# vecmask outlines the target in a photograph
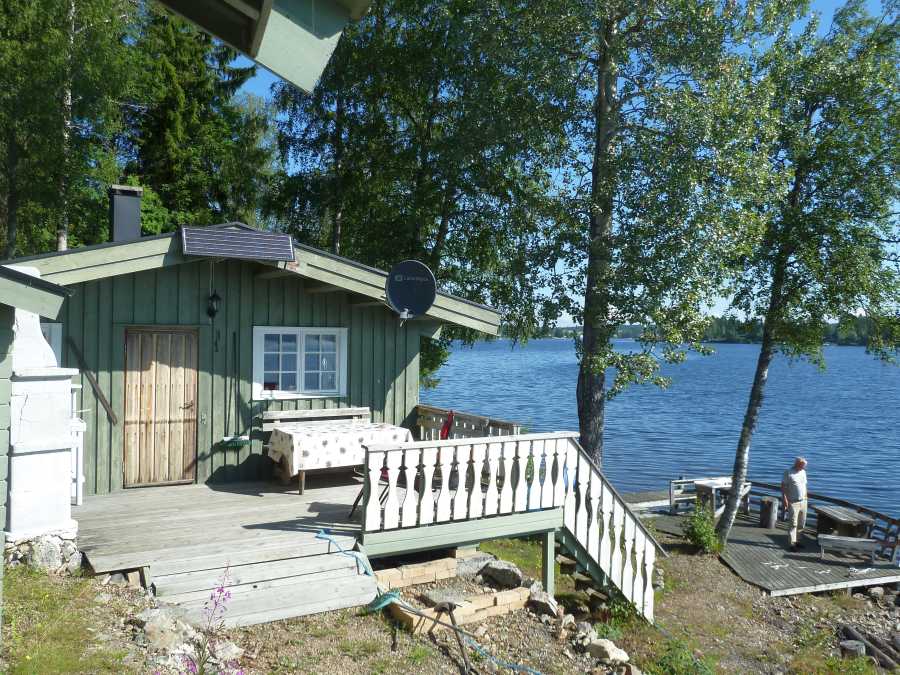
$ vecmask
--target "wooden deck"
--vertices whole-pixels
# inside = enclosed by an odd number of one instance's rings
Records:
[[[351,505],[361,486],[347,476],[311,478],[303,495],[268,483],[234,484],[223,486],[191,485],[134,489],[88,499],[73,512],[79,523],[79,544],[95,573],[140,570],[143,581],[162,601],[180,606],[189,620],[201,621],[210,591],[224,581],[231,594],[224,622],[229,625],[246,625],[366,604],[376,596],[376,581],[357,564],[357,560],[337,550],[351,551],[356,545],[359,526],[348,518]],[[333,539],[316,538],[321,530],[327,530]]]
[[[773,596],[797,594],[878,585],[900,581],[900,568],[885,562],[874,564],[865,558],[843,557],[830,554],[821,559],[814,532],[806,531],[803,537],[804,548],[796,552],[790,551],[787,524],[780,522],[775,530],[760,529],[757,519],[739,515],[736,521],[727,548],[720,558],[744,580],[763,589]],[[651,518],[656,530],[681,536],[684,516],[661,515]]]
[[[361,486],[344,475],[311,477],[304,495],[298,495],[296,488],[284,488],[272,483],[239,483],[223,485],[185,485],[128,489],[107,495],[88,497],[82,506],[73,508],[73,516],[79,523],[78,543],[96,573],[171,564],[179,559],[219,556],[223,563],[234,559],[243,549],[270,550],[274,556],[281,550],[297,551],[309,547],[322,547],[323,543],[314,536],[322,529],[327,529],[349,549],[354,545],[359,526],[348,518],[350,507]]]

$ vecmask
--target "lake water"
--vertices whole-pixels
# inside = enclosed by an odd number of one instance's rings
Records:
[[[825,347],[827,367],[824,372],[805,362],[792,362],[779,354],[772,365],[759,424],[751,448],[749,477],[776,484],[796,454],[807,456],[810,490],[847,499],[900,517],[900,368],[876,361],[860,347]],[[663,368],[673,381],[666,391],[650,386],[632,387],[607,405],[603,470],[618,488],[628,491],[666,488],[670,479],[680,476],[729,475],[758,353],[758,345],[716,344],[714,356],[690,354],[686,363]],[[423,403],[520,422],[531,431],[578,430],[575,391],[577,362],[572,339],[544,339],[513,347],[509,340],[477,343],[474,347],[455,347],[448,363],[439,371],[439,387],[421,392]],[[635,343],[620,341],[616,346],[624,350]]]

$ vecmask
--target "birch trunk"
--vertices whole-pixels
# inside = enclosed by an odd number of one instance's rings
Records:
[[[62,142],[61,151],[62,157],[59,189],[60,207],[59,223],[57,233],[57,251],[64,251],[68,249],[69,222],[69,175],[73,105],[72,87],[75,32],[76,0],[69,0],[67,5],[66,24],[68,35],[67,74],[62,96]]]
[[[787,254],[783,246],[776,260],[773,280],[758,359],[736,452],[732,478],[732,489],[729,494],[724,511],[717,526],[717,531],[720,542],[726,544],[738,510],[740,499],[739,486],[745,483],[748,471],[751,440],[757,424],[761,408],[770,365],[775,353],[775,341],[774,326],[782,306],[782,293],[784,288]]]
[[[596,99],[594,113],[594,129],[589,224],[588,253],[581,357],[576,392],[578,406],[580,441],[585,450],[598,464],[602,464],[606,396],[604,358],[615,329],[610,323],[610,303],[608,291],[612,270],[611,246],[613,201],[615,177],[612,167],[612,143],[617,127],[615,109],[616,86],[615,67],[612,57],[612,48],[615,38],[615,29],[609,23],[603,34],[598,36]]]

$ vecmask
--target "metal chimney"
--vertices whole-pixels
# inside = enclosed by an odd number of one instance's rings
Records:
[[[110,211],[110,241],[115,242],[124,242],[136,240],[141,237],[141,220],[140,209],[143,189],[139,187],[123,185],[111,185],[108,190]]]

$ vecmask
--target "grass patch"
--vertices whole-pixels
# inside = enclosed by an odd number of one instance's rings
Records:
[[[527,576],[537,579],[541,578],[542,547],[540,540],[533,538],[518,538],[514,539],[499,539],[482,542],[479,547],[481,551],[492,554],[496,557],[514,564]],[[561,574],[559,564],[554,562],[554,570],[557,595],[574,591],[574,582],[570,576]]]
[[[594,628],[599,638],[612,640],[613,641],[621,640],[624,634],[620,627],[610,622],[602,622],[594,624]]]
[[[433,650],[427,646],[421,645],[417,645],[412,648],[407,656],[407,660],[412,664],[417,665],[426,662],[433,654]]]
[[[354,659],[370,657],[378,654],[381,650],[381,645],[377,642],[373,640],[344,640],[339,643],[338,648],[341,653]]]
[[[63,578],[53,577],[20,566],[7,570],[3,583],[4,602],[3,611],[3,653],[11,674],[54,673],[118,673],[127,672],[122,660],[126,653],[95,643],[94,636],[88,629],[93,626],[89,614],[96,604],[94,590],[88,580],[77,578]]]
[[[715,671],[715,664],[709,659],[696,659],[688,643],[678,639],[672,639],[667,641],[661,653],[653,662],[643,664],[643,670],[650,675],[712,675]]]

